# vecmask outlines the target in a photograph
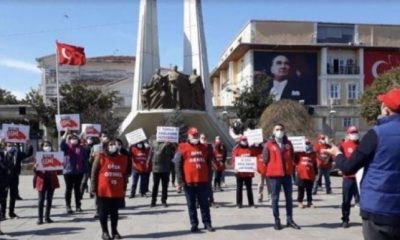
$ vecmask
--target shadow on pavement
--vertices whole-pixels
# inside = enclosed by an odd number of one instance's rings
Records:
[[[215,228],[217,229],[232,230],[251,230],[263,228],[271,228],[275,225],[273,224],[237,224],[235,225],[229,225]]]
[[[155,210],[157,209],[150,211],[131,212],[123,212],[119,214],[120,216],[123,215],[149,215],[162,214],[171,213],[175,212],[175,213],[179,212],[183,212],[185,210],[172,210],[174,209],[168,210],[164,209],[160,210]]]
[[[300,227],[305,228],[318,228],[316,227],[323,228],[328,228],[333,229],[338,228],[342,228],[341,223],[342,222],[338,222],[336,223],[323,223],[311,225],[305,225]],[[350,227],[362,226],[361,225],[363,224],[359,223],[350,222]]]
[[[86,228],[70,227],[55,227],[53,228],[49,228],[37,230],[38,229],[32,230],[23,231],[13,232],[7,232],[7,236],[8,235],[12,237],[18,236],[33,235],[62,235],[75,234],[80,231],[84,230]]]
[[[176,237],[186,235],[193,235],[204,234],[205,232],[206,231],[202,231],[197,233],[192,233],[188,230],[179,230],[181,231],[162,232],[145,234],[131,235],[125,236],[121,236],[125,239],[130,239],[134,238],[139,239],[150,238],[154,238],[156,239],[161,238]],[[188,239],[190,239],[189,236]]]

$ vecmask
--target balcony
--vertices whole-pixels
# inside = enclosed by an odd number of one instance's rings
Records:
[[[338,67],[336,66],[331,66],[329,63],[327,67],[327,72],[328,74],[337,75],[355,75],[360,74],[360,70],[359,66],[353,65],[346,65]]]

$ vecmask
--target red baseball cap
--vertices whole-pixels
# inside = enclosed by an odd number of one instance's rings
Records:
[[[383,94],[380,95],[376,98],[381,102],[382,102],[391,110],[395,112],[400,112],[400,88],[394,88]]]
[[[358,130],[356,126],[350,126],[349,128],[348,126],[347,133],[347,134],[356,133],[358,133]]]
[[[240,141],[247,141],[247,137],[244,135],[243,134],[240,138]]]
[[[199,137],[199,133],[197,128],[193,127],[190,127],[187,132],[188,136],[190,135],[191,136],[195,137]]]

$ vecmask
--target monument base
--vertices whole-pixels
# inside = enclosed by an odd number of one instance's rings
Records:
[[[189,127],[194,126],[202,133],[205,133],[210,143],[214,141],[215,137],[219,136],[229,150],[233,148],[234,142],[230,135],[227,127],[220,123],[216,118],[205,111],[191,110],[181,110],[179,111],[184,121]],[[153,109],[151,110],[146,110],[130,112],[121,125],[119,131],[122,136],[136,129],[142,128],[148,138],[156,134],[157,126],[161,126],[166,117],[176,114],[176,109]],[[124,141],[125,137],[123,137]]]

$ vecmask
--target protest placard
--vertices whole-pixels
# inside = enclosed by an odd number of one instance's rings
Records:
[[[37,152],[36,155],[36,169],[39,171],[48,171],[63,170],[64,155],[63,152]]]
[[[179,139],[179,128],[177,127],[157,126],[156,141],[159,142],[167,142],[178,143]]]
[[[25,143],[28,139],[29,141],[29,135],[30,127],[27,125],[21,125],[7,124],[3,124],[2,127],[2,132],[4,136],[3,136],[6,142],[19,143]]]
[[[129,145],[132,145],[142,141],[146,140],[147,138],[145,134],[143,129],[141,128],[139,129],[137,129],[125,135],[126,138]]]
[[[68,129],[71,130],[79,130],[80,124],[80,118],[79,114],[64,114],[60,115],[56,115],[56,122],[57,130],[60,131],[64,131]]]
[[[247,138],[249,146],[250,145],[256,144],[263,143],[263,136],[262,129],[260,128],[256,129],[252,129],[254,130],[249,129],[244,132],[244,134]]]
[[[87,137],[99,137],[101,132],[101,125],[99,124],[91,124],[85,123],[87,124],[82,124],[82,133]]]
[[[293,146],[294,150],[294,152],[305,152],[306,149],[305,136],[291,136],[287,138],[291,141],[291,142]]]
[[[238,172],[255,172],[257,168],[256,163],[257,165],[256,158],[257,157],[235,157],[235,170]]]

